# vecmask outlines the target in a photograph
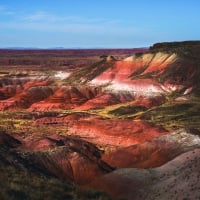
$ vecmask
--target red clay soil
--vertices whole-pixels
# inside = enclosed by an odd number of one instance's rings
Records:
[[[63,180],[69,180],[79,184],[86,184],[95,179],[93,178],[99,177],[113,170],[114,169],[101,160],[101,156],[102,152],[93,144],[77,138],[60,136],[58,135],[52,135],[48,137],[41,137],[37,139],[33,136],[21,139],[21,141],[3,132],[0,132],[0,142],[1,148],[6,148],[8,152],[12,148],[13,153],[17,152],[16,160],[12,160],[11,157],[5,158],[8,163],[12,164],[16,163],[20,165],[20,161],[22,165],[27,166],[31,165],[31,168],[35,170],[45,171],[47,173],[57,177]],[[0,157],[4,155],[0,155]]]
[[[162,165],[171,160],[180,154],[191,149],[196,148],[200,146],[199,131],[194,129],[180,129],[166,135],[158,137],[140,144],[134,145],[127,147],[120,148],[109,153],[104,154],[102,159],[107,163],[115,167],[120,168],[148,168],[157,167]]]
[[[194,149],[182,154],[158,168],[145,169],[141,169],[129,168],[116,170],[96,180],[88,186],[91,188],[91,186],[99,190],[105,191],[111,195],[113,199],[142,200],[158,200],[165,199],[163,200],[172,199],[199,199],[200,196],[198,187],[200,179],[200,173],[199,169],[200,165],[200,160],[198,159],[200,155],[200,149]]]
[[[139,144],[152,139],[159,136],[167,134],[169,132],[162,128],[146,122],[140,121],[136,121],[129,119],[106,119],[98,117],[94,115],[87,115],[84,117],[80,117],[75,120],[71,119],[70,115],[66,117],[48,117],[37,119],[34,124],[35,126],[44,125],[64,125],[67,130],[68,130],[68,134],[80,136],[86,140],[95,144],[102,145],[110,145],[118,147],[125,147],[136,144]]]
[[[31,105],[29,109],[31,111],[46,111],[50,110],[67,109],[71,109],[81,105],[90,99],[94,98],[99,93],[101,92],[99,88],[91,87],[77,87],[67,86],[63,86],[59,88],[58,88],[53,94],[46,99],[42,101],[37,102]]]
[[[44,153],[40,154],[36,157],[38,160],[39,164],[49,171],[53,174],[62,179],[70,180],[79,184],[85,184],[91,181],[96,177],[102,176],[102,175],[112,171],[112,168],[101,160],[101,153],[93,144],[80,140],[71,138],[67,138],[56,140],[49,137],[32,142],[26,145],[26,149],[34,151],[43,150]],[[45,153],[44,150],[48,150],[51,149],[50,152]]]
[[[114,119],[110,120],[98,119],[90,120],[84,119],[79,121],[73,125],[69,127],[69,132],[73,133],[72,134],[87,138],[87,140],[100,145],[110,145],[122,147],[126,147],[132,145],[144,142],[145,141],[168,133],[167,131],[148,123],[140,121],[136,121],[123,119]]]
[[[151,72],[158,72],[159,75],[166,68],[176,60],[176,55],[174,54],[170,54],[160,53],[154,54],[148,53],[138,56],[134,56],[136,55],[126,58],[127,59],[121,61],[117,61],[113,67],[109,68],[96,78],[98,80],[106,80],[113,81],[122,82],[131,78],[131,76],[143,75],[148,73]]]

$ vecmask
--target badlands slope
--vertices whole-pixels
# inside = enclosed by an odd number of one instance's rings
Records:
[[[75,51],[69,55],[62,51],[60,57],[58,52],[42,52],[43,60],[41,60],[41,52],[25,52],[33,56],[29,63],[24,61],[24,53],[20,52],[18,56],[11,57],[17,52],[7,52],[7,56],[12,58],[12,62],[1,62],[0,85],[0,158],[4,171],[14,172],[20,169],[20,176],[27,174],[27,180],[34,184],[24,189],[25,182],[18,184],[15,189],[12,185],[6,184],[1,195],[14,199],[26,199],[23,195],[28,196],[29,200],[37,198],[28,191],[40,184],[37,190],[41,189],[43,181],[55,192],[59,190],[52,182],[57,182],[60,186],[63,196],[54,198],[60,199],[64,198],[77,199],[70,192],[77,193],[83,199],[109,199],[105,194],[97,192],[86,193],[77,188],[77,184],[85,189],[92,188],[105,191],[114,199],[118,198],[143,200],[148,199],[199,199],[198,187],[191,183],[199,184],[198,170],[200,139],[200,106],[199,102],[200,88],[200,42],[161,43],[153,45],[149,50],[140,49],[132,51],[110,51],[110,55],[101,54],[106,52]],[[189,169],[191,175],[186,183],[182,184]],[[67,193],[62,191],[68,186]],[[2,180],[8,179],[2,174]]]

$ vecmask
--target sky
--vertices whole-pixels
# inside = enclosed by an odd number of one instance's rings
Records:
[[[0,0],[0,48],[9,47],[21,47],[52,48],[60,47],[69,48],[124,48],[147,47],[157,42],[181,41],[186,40],[200,40],[200,0],[107,0]]]

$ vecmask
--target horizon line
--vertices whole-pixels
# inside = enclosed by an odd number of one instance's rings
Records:
[[[0,50],[5,50],[3,49],[8,50],[86,50],[95,49],[97,50],[106,49],[110,50],[108,49],[148,49],[150,46],[146,47],[45,47],[47,48],[39,47],[0,47]]]

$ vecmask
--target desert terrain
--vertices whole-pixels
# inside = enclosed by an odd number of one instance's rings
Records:
[[[158,43],[148,48],[126,49],[86,49],[54,50],[0,49],[0,56],[0,194],[0,199],[11,200],[61,199],[78,200],[90,199],[99,200],[113,199],[136,200],[192,200],[200,199],[199,185],[200,181],[200,84],[200,41],[186,41],[184,42]]]

